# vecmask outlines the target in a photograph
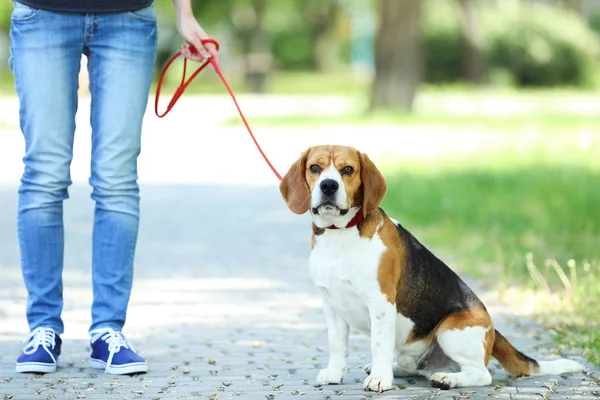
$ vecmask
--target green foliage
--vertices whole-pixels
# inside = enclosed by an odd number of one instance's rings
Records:
[[[266,26],[272,41],[272,52],[277,68],[285,70],[316,70],[319,64],[317,58],[321,56],[318,50],[321,41],[329,39],[334,45],[327,50],[341,53],[335,45],[339,43],[346,46],[350,43],[347,36],[336,30],[339,17],[343,14],[340,0],[289,0],[284,2],[278,1],[277,9],[269,13],[270,18],[266,19]],[[340,58],[342,54],[337,54],[336,58]]]
[[[474,0],[476,22],[481,34],[481,46],[486,63],[487,82],[497,81],[499,77],[519,86],[542,86],[565,85],[582,87],[591,85],[597,76],[600,54],[599,34],[600,30],[600,15],[591,16],[589,24],[568,8],[551,6],[537,2],[525,2],[514,0],[490,1]],[[353,7],[369,9],[376,15],[377,0],[285,0],[192,0],[196,16],[207,32],[228,45],[228,54],[241,55],[260,45],[271,49],[274,69],[280,71],[340,71],[339,65],[348,63],[352,29],[350,15]],[[460,8],[457,0],[423,0],[422,22],[425,50],[426,81],[435,84],[463,81],[461,66],[462,45]],[[157,71],[177,49],[181,41],[175,29],[174,11],[172,0],[155,0],[160,28]],[[0,2],[0,31],[6,35],[10,25],[11,2]],[[263,18],[257,18],[257,7],[264,5]],[[6,70],[6,62],[0,69]]]
[[[424,56],[426,68],[426,81],[432,83],[451,82],[456,81],[461,79],[461,70],[460,66],[462,46],[461,47],[460,18],[459,11],[456,1],[428,1],[424,3],[425,9],[422,16],[423,32]]]
[[[13,3],[10,1],[2,1],[0,4],[0,31],[8,31],[10,27],[10,23],[11,15],[13,8]]]
[[[526,5],[514,0],[504,0],[493,2],[474,1],[476,22],[481,34],[480,42],[485,59],[488,80],[492,81],[499,76],[506,76],[509,81],[519,86],[547,86],[560,85],[585,86],[592,83],[600,52],[599,39],[585,21],[571,10],[533,2]],[[350,45],[347,9],[340,0],[264,0],[265,8],[261,28],[267,35],[276,70],[315,70],[319,54],[315,49],[319,40],[334,38],[338,48],[329,50],[336,52],[338,58],[348,59],[347,51]],[[434,83],[462,81],[461,58],[462,49],[460,8],[457,0],[429,0],[423,2],[422,22],[424,38],[424,52],[427,82]],[[235,37],[234,52],[243,53],[243,43],[253,28],[245,26],[256,18],[254,7],[261,1],[253,0],[222,1],[218,0],[193,0],[193,6],[197,17],[209,33],[225,27]],[[156,0],[163,13],[163,22],[173,24],[171,0]],[[174,44],[166,41],[165,45],[171,53]],[[599,25],[596,20],[592,17],[591,24]],[[377,7],[378,2],[372,2],[372,7]]]
[[[270,18],[266,21],[270,23],[267,25],[271,39],[271,50],[277,68],[283,70],[308,70],[313,69],[314,63],[314,54],[309,23],[305,13],[303,13],[301,5],[296,2],[288,2],[287,9],[283,9],[283,3],[277,13],[271,13]]]
[[[598,34],[600,34],[600,13],[596,13],[589,17],[589,23],[592,29]]]
[[[286,31],[273,35],[272,50],[278,68],[289,70],[305,70],[312,69],[314,62],[314,55],[311,42],[308,35],[292,31]]]
[[[488,24],[489,38],[487,53],[492,68],[504,68],[511,71],[515,81],[520,86],[547,86],[560,84],[564,85],[585,86],[592,82],[594,69],[598,67],[598,61],[600,53],[600,46],[597,38],[593,31],[582,18],[570,9],[538,5],[530,5],[531,10],[525,10],[514,7],[504,7],[501,14],[503,18],[501,23],[495,18],[496,26]],[[492,21],[492,16],[488,16],[488,20]]]
[[[490,4],[476,3],[477,26],[481,34],[481,48],[486,61],[486,69],[489,80],[499,72],[506,73],[517,86],[551,86],[555,85],[588,86],[593,83],[595,69],[599,67],[600,45],[598,37],[584,19],[569,9],[534,3],[525,5],[511,0]],[[423,26],[427,73],[427,81],[436,83],[458,81],[462,79],[460,67],[462,46],[459,8],[456,0],[438,0],[426,2],[423,21]]]

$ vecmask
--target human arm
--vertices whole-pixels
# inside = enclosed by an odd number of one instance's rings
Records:
[[[219,61],[219,54],[217,48],[211,43],[205,45],[201,43],[201,39],[208,39],[209,37],[200,25],[194,16],[191,3],[191,0],[173,0],[173,4],[175,9],[177,30],[182,38],[189,44],[194,46],[198,52],[193,52],[186,46],[182,45],[181,49],[183,56],[189,59],[201,62],[211,57],[218,63]]]

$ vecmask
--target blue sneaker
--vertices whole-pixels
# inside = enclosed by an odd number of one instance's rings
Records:
[[[17,358],[15,372],[32,373],[50,373],[56,371],[58,357],[60,354],[62,341],[52,328],[40,327],[31,332],[24,342],[27,343],[21,355]]]
[[[104,369],[106,373],[113,374],[129,374],[144,373],[148,371],[146,361],[136,353],[132,345],[121,332],[117,332],[110,328],[103,329],[91,332],[92,336],[91,341],[92,354],[90,360],[91,367],[97,369]]]

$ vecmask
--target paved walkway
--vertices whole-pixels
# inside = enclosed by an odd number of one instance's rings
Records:
[[[27,329],[24,318],[25,291],[20,276],[15,228],[16,184],[20,171],[21,138],[13,128],[0,133],[0,356],[0,399],[197,399],[238,397],[244,399],[290,399],[302,396],[309,399],[364,398],[413,399],[588,399],[597,398],[600,387],[593,373],[515,380],[508,378],[495,361],[490,366],[494,380],[491,387],[442,391],[434,389],[423,379],[397,379],[397,389],[380,395],[362,391],[363,365],[369,362],[369,344],[367,338],[352,332],[349,372],[343,385],[315,388],[313,384],[319,370],[327,364],[325,325],[317,295],[308,276],[307,262],[310,240],[308,216],[297,216],[288,211],[279,196],[275,180],[241,129],[224,129],[203,120],[193,121],[183,111],[159,122],[151,115],[142,165],[142,214],[134,288],[125,332],[149,362],[150,373],[133,377],[114,377],[88,368],[89,348],[86,335],[91,301],[90,252],[92,203],[85,183],[87,159],[85,113],[80,116],[82,131],[77,140],[72,196],[65,204],[66,242],[64,319],[67,326],[58,372],[46,375],[26,375],[13,373],[14,361],[22,346],[21,341]],[[348,142],[369,147],[376,160],[384,151],[373,146],[374,136],[387,134],[383,128],[365,140],[358,131],[343,135],[331,133],[317,140],[314,132],[285,131],[285,146],[281,132],[260,133],[260,139],[282,173],[310,140]],[[520,328],[505,316],[511,312],[478,288],[499,329],[520,348],[532,356],[553,357],[538,328],[523,320]]]

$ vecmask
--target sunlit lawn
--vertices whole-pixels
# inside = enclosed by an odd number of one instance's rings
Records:
[[[349,124],[354,125],[377,125],[382,124],[404,126],[443,126],[451,129],[468,128],[474,128],[505,132],[509,130],[542,129],[546,131],[558,132],[584,126],[586,129],[600,128],[600,118],[594,115],[563,115],[559,114],[513,115],[508,116],[502,115],[491,116],[487,115],[471,115],[467,117],[459,115],[451,115],[442,112],[430,113],[401,114],[387,112],[369,113],[356,112],[345,115],[301,115],[255,116],[251,117],[251,124],[259,126],[297,126]],[[243,126],[239,116],[233,116],[225,122],[226,125]]]
[[[552,324],[563,323],[557,329],[562,342],[570,341],[585,347],[587,356],[596,363],[600,363],[600,256],[600,158],[600,135],[596,134],[591,142],[583,144],[574,137],[570,141],[567,134],[549,134],[547,142],[563,141],[560,148],[539,144],[535,150],[524,154],[515,150],[488,152],[456,162],[441,161],[419,165],[405,165],[387,173],[390,188],[383,205],[410,229],[416,230],[424,242],[455,257],[457,269],[476,276],[488,284],[497,287],[533,288],[542,293],[557,293],[563,298],[559,302],[539,304],[549,310],[547,322]],[[557,316],[552,314],[554,310],[563,311]]]

